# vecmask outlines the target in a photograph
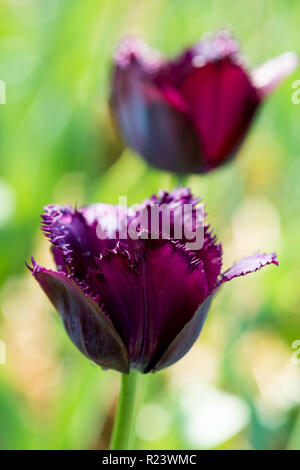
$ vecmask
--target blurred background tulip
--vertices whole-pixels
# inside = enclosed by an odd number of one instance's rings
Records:
[[[120,38],[129,35],[141,37],[168,57],[173,57],[190,44],[195,44],[205,31],[215,31],[225,26],[234,32],[251,64],[259,64],[286,51],[300,52],[299,36],[300,4],[296,1],[266,0],[259,2],[248,0],[242,2],[191,0],[142,0],[138,2],[126,0],[65,0],[0,0],[0,51],[0,79],[6,83],[6,104],[0,104],[0,351],[6,350],[5,365],[0,359],[0,448],[81,449],[107,448],[119,389],[119,372],[101,371],[86,359],[67,339],[58,316],[24,264],[33,252],[41,265],[55,269],[47,240],[39,234],[42,207],[53,202],[80,206],[99,201],[117,204],[121,195],[128,195],[128,204],[135,204],[161,188],[173,189],[173,182],[167,173],[150,167],[130,149],[126,149],[116,137],[108,106],[111,57]],[[264,252],[277,251],[280,268],[267,268],[253,275],[228,283],[214,302],[200,339],[182,360],[164,371],[145,375],[144,392],[135,428],[135,446],[144,449],[204,448],[245,449],[300,448],[300,366],[294,341],[300,339],[299,294],[300,168],[299,136],[300,106],[292,103],[293,83],[300,78],[298,71],[284,81],[265,103],[240,151],[239,158],[202,178],[195,174],[186,180],[194,193],[205,201],[209,219],[224,247],[223,269],[259,248]]]
[[[139,39],[131,38],[122,41],[115,54],[111,98],[111,105],[117,123],[126,143],[153,165],[179,174],[208,172],[229,161],[239,149],[259,105],[280,83],[283,79],[294,71],[298,64],[297,55],[291,52],[285,53],[267,62],[252,72],[248,72],[236,42],[228,31],[221,31],[202,40],[195,45],[181,53],[176,59],[166,61]]]

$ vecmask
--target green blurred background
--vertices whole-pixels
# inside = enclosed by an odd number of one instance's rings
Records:
[[[128,196],[130,204],[137,202],[161,188],[172,189],[171,175],[147,167],[138,157],[124,148],[114,132],[107,105],[111,53],[120,35],[137,33],[152,45],[171,55],[197,40],[205,31],[227,26],[233,30],[251,64],[256,65],[286,50],[299,51],[300,2],[296,0],[274,0],[233,2],[229,0],[63,0],[0,0],[0,80],[6,81],[7,105],[0,105],[0,340],[6,344],[6,364],[0,364],[0,449],[84,449],[107,448],[119,387],[119,373],[105,372],[89,363],[73,346],[65,333],[58,316],[23,264],[33,254],[42,265],[52,266],[48,243],[39,230],[39,218],[43,205],[54,202],[80,205],[96,201],[117,202],[119,194]],[[209,220],[223,244],[225,268],[237,259],[258,250],[277,251],[281,265],[229,283],[216,298],[200,339],[187,356],[174,366],[161,373],[144,376],[135,430],[135,447],[147,449],[223,448],[228,449],[300,449],[300,365],[291,363],[292,342],[300,338],[299,240],[300,222],[300,154],[299,149],[300,107],[291,103],[292,81],[300,78],[299,69],[265,103],[237,159],[227,166],[204,177],[190,176],[188,183],[205,202]]]

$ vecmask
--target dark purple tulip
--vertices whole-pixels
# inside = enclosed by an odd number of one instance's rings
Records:
[[[184,52],[174,60],[166,61],[139,39],[129,38],[122,41],[115,54],[112,82],[111,105],[117,124],[126,143],[141,155],[151,164],[160,168],[181,174],[188,173],[205,173],[223,164],[234,156],[245,136],[259,105],[272,90],[297,67],[297,56],[292,53],[285,53],[267,62],[253,71],[248,71],[243,62],[236,42],[228,32],[222,31],[204,40]]]
[[[255,254],[240,261],[221,275],[222,248],[204,221],[205,212],[187,188],[179,188],[170,193],[162,192],[134,208],[97,204],[78,209],[53,205],[44,208],[42,229],[51,241],[57,272],[41,267],[33,259],[31,271],[61,316],[68,335],[81,352],[100,366],[127,373],[131,367],[144,372],[161,370],[179,360],[191,347],[199,335],[206,317],[212,299],[222,284],[234,278],[257,270],[270,263],[277,264],[276,254]],[[199,249],[191,250],[184,241],[163,234],[160,226],[149,225],[147,230],[142,222],[137,225],[137,237],[133,239],[128,237],[131,225],[137,221],[143,210],[148,214],[152,206],[171,208],[171,232],[175,227],[182,209],[189,203],[192,209],[184,223],[190,222],[196,233],[203,233],[203,242]],[[115,214],[119,215],[119,224],[115,224]]]

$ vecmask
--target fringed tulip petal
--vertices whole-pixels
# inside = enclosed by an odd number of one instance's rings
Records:
[[[244,258],[235,264],[230,268],[222,274],[222,277],[218,283],[220,285],[236,277],[239,277],[256,271],[267,265],[272,264],[279,265],[275,253],[267,254],[258,252],[248,257]]]
[[[83,293],[79,286],[74,282],[63,274],[54,272],[41,267],[34,262],[33,263],[32,273],[52,303],[59,313],[69,336],[73,342],[82,353],[91,360],[105,369],[111,368],[127,374],[129,369],[128,354],[126,349],[121,339],[109,320],[93,299]]]
[[[157,371],[172,365],[173,364],[178,361],[188,352],[199,336],[207,316],[210,305],[213,298],[213,293],[199,306],[196,312],[189,322],[184,327],[171,343],[158,361],[150,366],[153,372]]]

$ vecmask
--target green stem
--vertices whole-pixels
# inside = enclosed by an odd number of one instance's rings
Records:
[[[132,435],[132,431],[135,415],[136,395],[141,373],[133,370],[128,374],[122,374],[118,407],[113,429],[110,447],[111,450],[127,450],[130,448]]]
[[[174,185],[177,187],[184,187],[186,185],[188,177],[188,175],[187,175],[178,174],[174,175]]]

